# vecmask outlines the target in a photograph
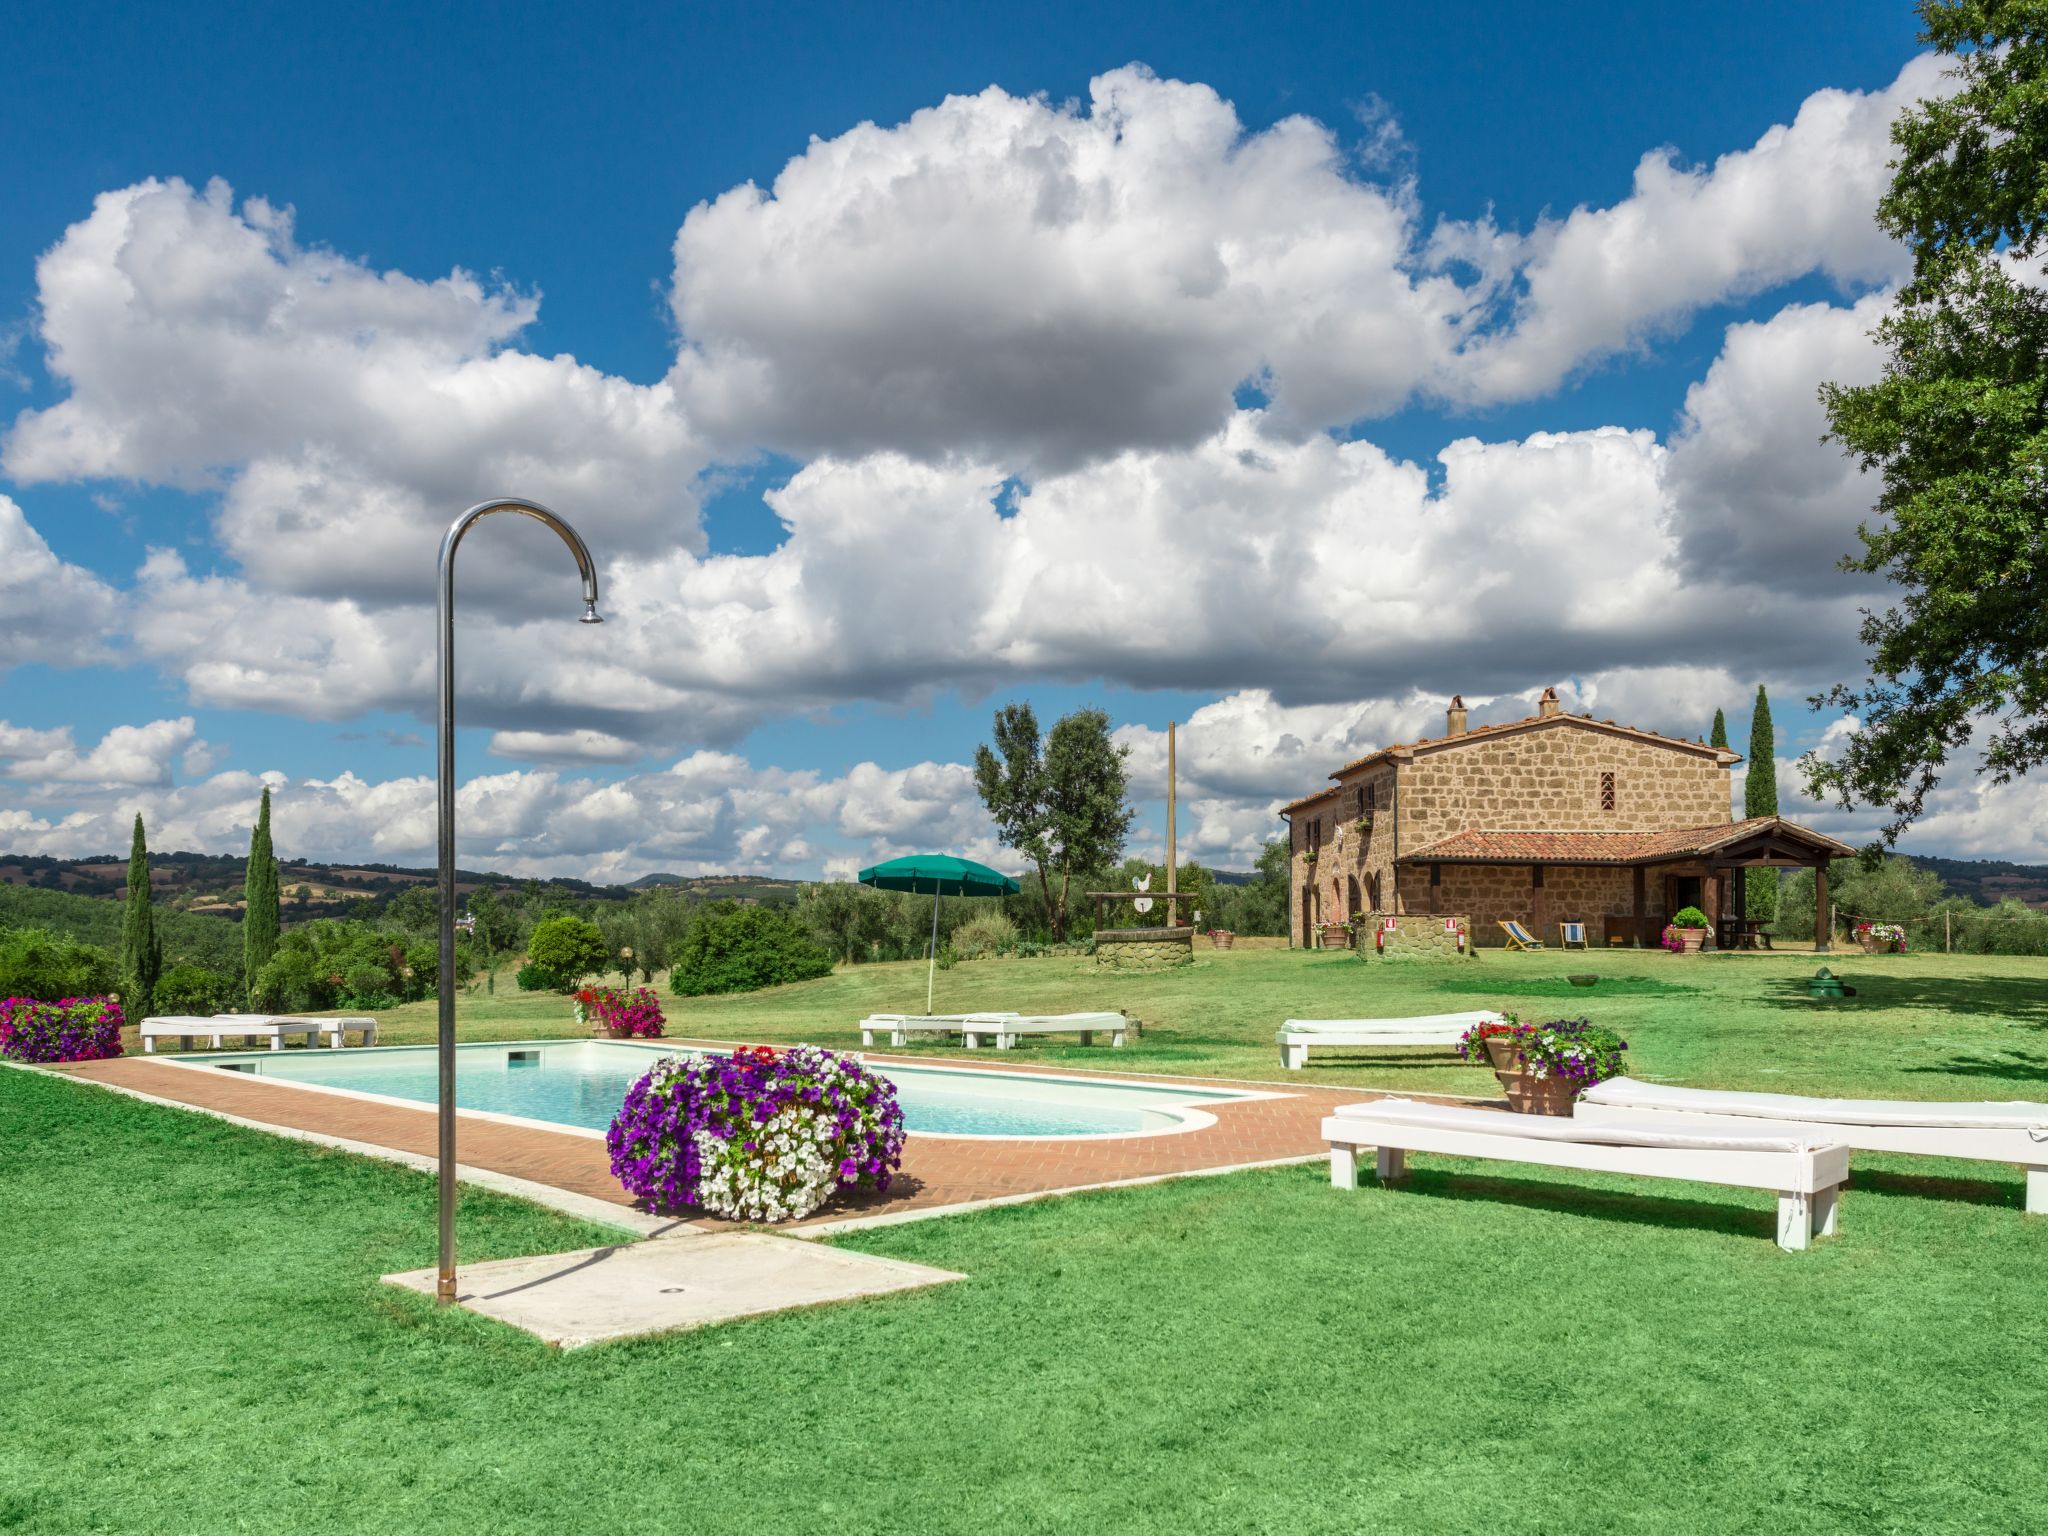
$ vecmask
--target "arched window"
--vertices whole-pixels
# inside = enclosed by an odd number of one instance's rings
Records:
[[[1364,910],[1361,906],[1361,892],[1359,882],[1355,875],[1348,877],[1348,906],[1346,917],[1359,913]]]

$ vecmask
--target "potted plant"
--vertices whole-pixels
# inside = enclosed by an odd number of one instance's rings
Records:
[[[577,1023],[609,1038],[657,1038],[662,1036],[665,1019],[656,995],[646,987],[635,988],[629,993],[608,987],[582,988],[575,996],[574,1006]]]
[[[1663,940],[1664,947],[1673,951],[1690,954],[1698,952],[1703,946],[1710,930],[1710,923],[1704,912],[1697,907],[1687,906],[1675,914],[1665,932]]]
[[[1864,921],[1856,924],[1853,930],[1856,941],[1865,953],[1905,953],[1907,946],[1906,930],[1900,924]]]
[[[1318,925],[1319,946],[1325,948],[1350,948],[1353,940],[1353,931],[1349,923],[1337,922],[1323,922]]]
[[[1234,945],[1235,934],[1233,930],[1216,928],[1209,931],[1212,946],[1218,949],[1229,949]]]
[[[1459,1052],[1467,1061],[1488,1063],[1505,1090],[1511,1109],[1517,1112],[1569,1116],[1576,1099],[1591,1085],[1623,1073],[1626,1042],[1609,1029],[1593,1025],[1585,1018],[1526,1025],[1511,1013],[1501,1015],[1503,1022],[1480,1024],[1464,1033]]]

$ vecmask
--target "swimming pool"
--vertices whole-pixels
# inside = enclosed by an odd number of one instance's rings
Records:
[[[1258,1093],[1174,1085],[893,1063],[879,1069],[896,1084],[907,1127],[913,1133],[948,1136],[1061,1138],[1153,1135],[1195,1129],[1214,1122],[1195,1105],[1266,1097]],[[693,1053],[661,1042],[580,1040],[458,1045],[457,1107],[465,1111],[595,1135],[607,1129],[631,1085],[660,1058]],[[337,1050],[267,1051],[185,1058],[184,1064],[234,1071],[281,1083],[375,1099],[431,1104],[438,1101],[437,1051],[426,1046]]]

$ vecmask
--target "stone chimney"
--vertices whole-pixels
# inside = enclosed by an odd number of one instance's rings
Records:
[[[1555,687],[1546,687],[1539,700],[1539,716],[1544,718],[1555,717],[1562,713],[1561,707]]]
[[[1461,695],[1455,695],[1451,701],[1447,711],[1447,737],[1457,737],[1466,733],[1468,714]]]

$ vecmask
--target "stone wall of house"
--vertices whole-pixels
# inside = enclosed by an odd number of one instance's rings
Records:
[[[1394,898],[1394,768],[1389,764],[1346,779],[1333,793],[1293,817],[1290,928],[1294,944],[1306,946],[1318,922],[1347,920],[1356,913],[1390,909]],[[1311,822],[1319,825],[1320,849],[1313,865],[1305,857],[1311,844]]]
[[[1514,830],[1657,831],[1725,824],[1731,820],[1730,772],[1705,753],[1619,735],[1569,715],[1526,730],[1462,741],[1456,738],[1422,747],[1401,770],[1398,807],[1400,847],[1410,853],[1442,838],[1470,829]],[[1614,774],[1614,808],[1603,808],[1601,774]]]

